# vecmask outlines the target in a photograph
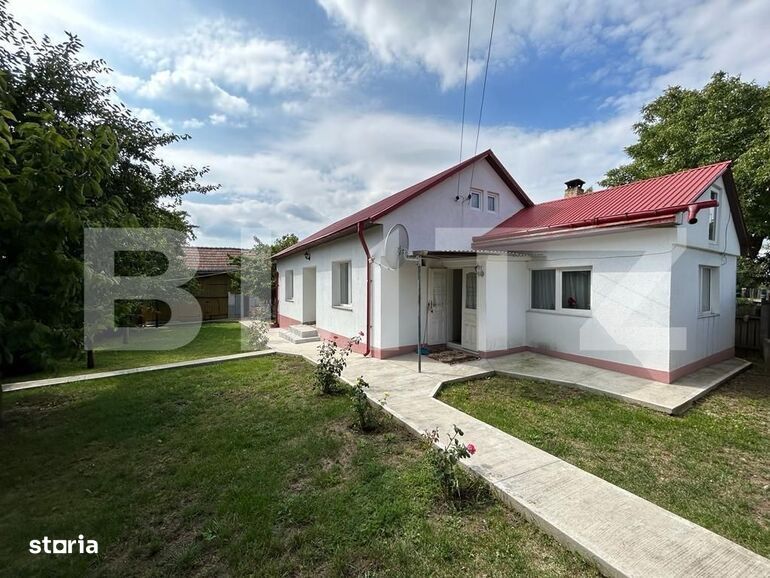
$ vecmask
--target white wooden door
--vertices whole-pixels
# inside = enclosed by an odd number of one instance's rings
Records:
[[[477,351],[477,308],[478,298],[477,275],[473,268],[464,268],[463,272],[462,295],[462,315],[461,344],[463,348],[474,351]]]
[[[446,343],[447,315],[447,273],[446,269],[436,268],[430,268],[428,281],[429,287],[429,298],[427,304],[427,315],[428,319],[427,328],[427,344],[432,345]]]

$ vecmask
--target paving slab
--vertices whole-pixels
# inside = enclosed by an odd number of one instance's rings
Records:
[[[610,576],[669,577],[697,576],[702,578],[738,576],[766,578],[770,576],[770,560],[658,506],[433,398],[437,388],[449,380],[476,378],[497,371],[521,370],[524,365],[537,365],[538,358],[530,358],[524,362],[502,358],[476,361],[450,366],[428,359],[423,361],[423,373],[417,373],[416,354],[385,360],[372,359],[353,354],[342,377],[350,383],[362,375],[370,385],[368,396],[376,402],[388,394],[385,409],[416,434],[438,427],[441,432],[450,432],[454,423],[465,431],[464,441],[474,443],[479,451],[465,465],[485,480],[503,500],[564,545],[594,562],[602,572]],[[291,345],[271,333],[270,347],[284,353],[300,355],[315,363],[317,345]],[[569,367],[560,364],[550,365],[552,371],[529,375],[541,379],[569,375]],[[694,377],[692,386],[685,383],[674,389],[666,388],[660,392],[681,392],[681,388],[691,387],[701,396],[714,386],[705,386]],[[620,379],[627,395],[642,396],[638,389],[644,384]],[[717,368],[710,377],[714,383],[736,367]],[[585,376],[595,375],[590,367]],[[600,379],[609,380],[609,376],[599,374]]]

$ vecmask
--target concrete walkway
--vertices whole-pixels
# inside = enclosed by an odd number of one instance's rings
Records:
[[[2,385],[2,391],[7,392],[85,381],[161,370],[208,365],[228,361],[274,354],[275,350],[264,350],[190,360],[141,367],[90,373],[10,383]]]
[[[734,376],[750,367],[750,362],[738,358],[734,358],[703,368],[669,384],[534,353],[518,353],[488,360],[488,366],[498,372],[515,377],[526,377],[554,382],[609,396],[669,414],[680,415],[690,408],[695,401]]]
[[[522,361],[500,358],[450,366],[429,360],[423,361],[423,373],[417,374],[417,356],[409,355],[382,361],[351,354],[343,377],[350,382],[362,375],[370,385],[369,396],[376,401],[387,397],[386,409],[416,433],[437,427],[443,432],[449,432],[455,423],[465,431],[464,441],[474,443],[479,450],[467,463],[471,469],[484,478],[506,502],[563,544],[593,561],[608,576],[631,576],[770,577],[770,561],[724,538],[530,445],[437,400],[433,396],[442,383],[487,375],[499,368],[520,369]],[[303,356],[316,362],[317,344],[289,344],[273,333],[269,346],[281,352]]]

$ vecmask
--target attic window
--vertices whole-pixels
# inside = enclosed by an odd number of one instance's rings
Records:
[[[492,193],[488,192],[486,196],[486,208],[487,212],[496,213],[498,209],[498,196],[496,193]]]
[[[481,209],[481,191],[471,189],[469,196],[469,203],[471,208],[479,210]]]
[[[710,207],[708,215],[708,237],[709,241],[716,242],[717,238],[718,207]],[[719,201],[719,193],[715,190],[710,191],[710,199],[713,200]]]

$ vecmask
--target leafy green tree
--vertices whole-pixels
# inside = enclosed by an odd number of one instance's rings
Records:
[[[169,167],[158,155],[158,149],[188,137],[162,132],[149,123],[138,120],[115,96],[113,88],[99,80],[110,72],[104,61],[80,61],[81,42],[73,35],[59,45],[46,37],[38,42],[11,17],[5,0],[0,0],[0,107],[3,117],[0,132],[0,373],[18,373],[45,366],[55,358],[82,352],[83,292],[83,229],[89,227],[165,227],[193,235],[193,226],[180,206],[183,195],[192,191],[205,192],[216,187],[199,183],[207,169]],[[121,254],[117,264],[121,274],[151,274],[165,268],[165,258],[156,253],[136,254]],[[131,310],[127,305],[115,312],[123,317]]]
[[[253,247],[246,251],[240,256],[231,258],[231,262],[236,266],[236,270],[231,274],[231,285],[233,293],[244,293],[256,297],[263,297],[267,302],[265,306],[269,305],[273,318],[275,313],[275,305],[273,297],[277,288],[278,280],[277,265],[270,259],[273,255],[297,243],[299,239],[295,234],[291,233],[277,238],[269,245],[262,242],[259,238],[255,237]]]
[[[734,160],[733,172],[750,240],[750,253],[753,260],[760,259],[759,254],[764,240],[770,236],[770,87],[742,81],[740,77],[720,72],[713,75],[709,83],[699,90],[686,89],[679,86],[670,87],[659,97],[643,107],[641,120],[633,126],[639,141],[625,149],[632,162],[609,171],[601,185],[612,186],[726,160]],[[744,261],[741,268],[746,273],[750,267],[755,271],[761,270],[756,264]]]

